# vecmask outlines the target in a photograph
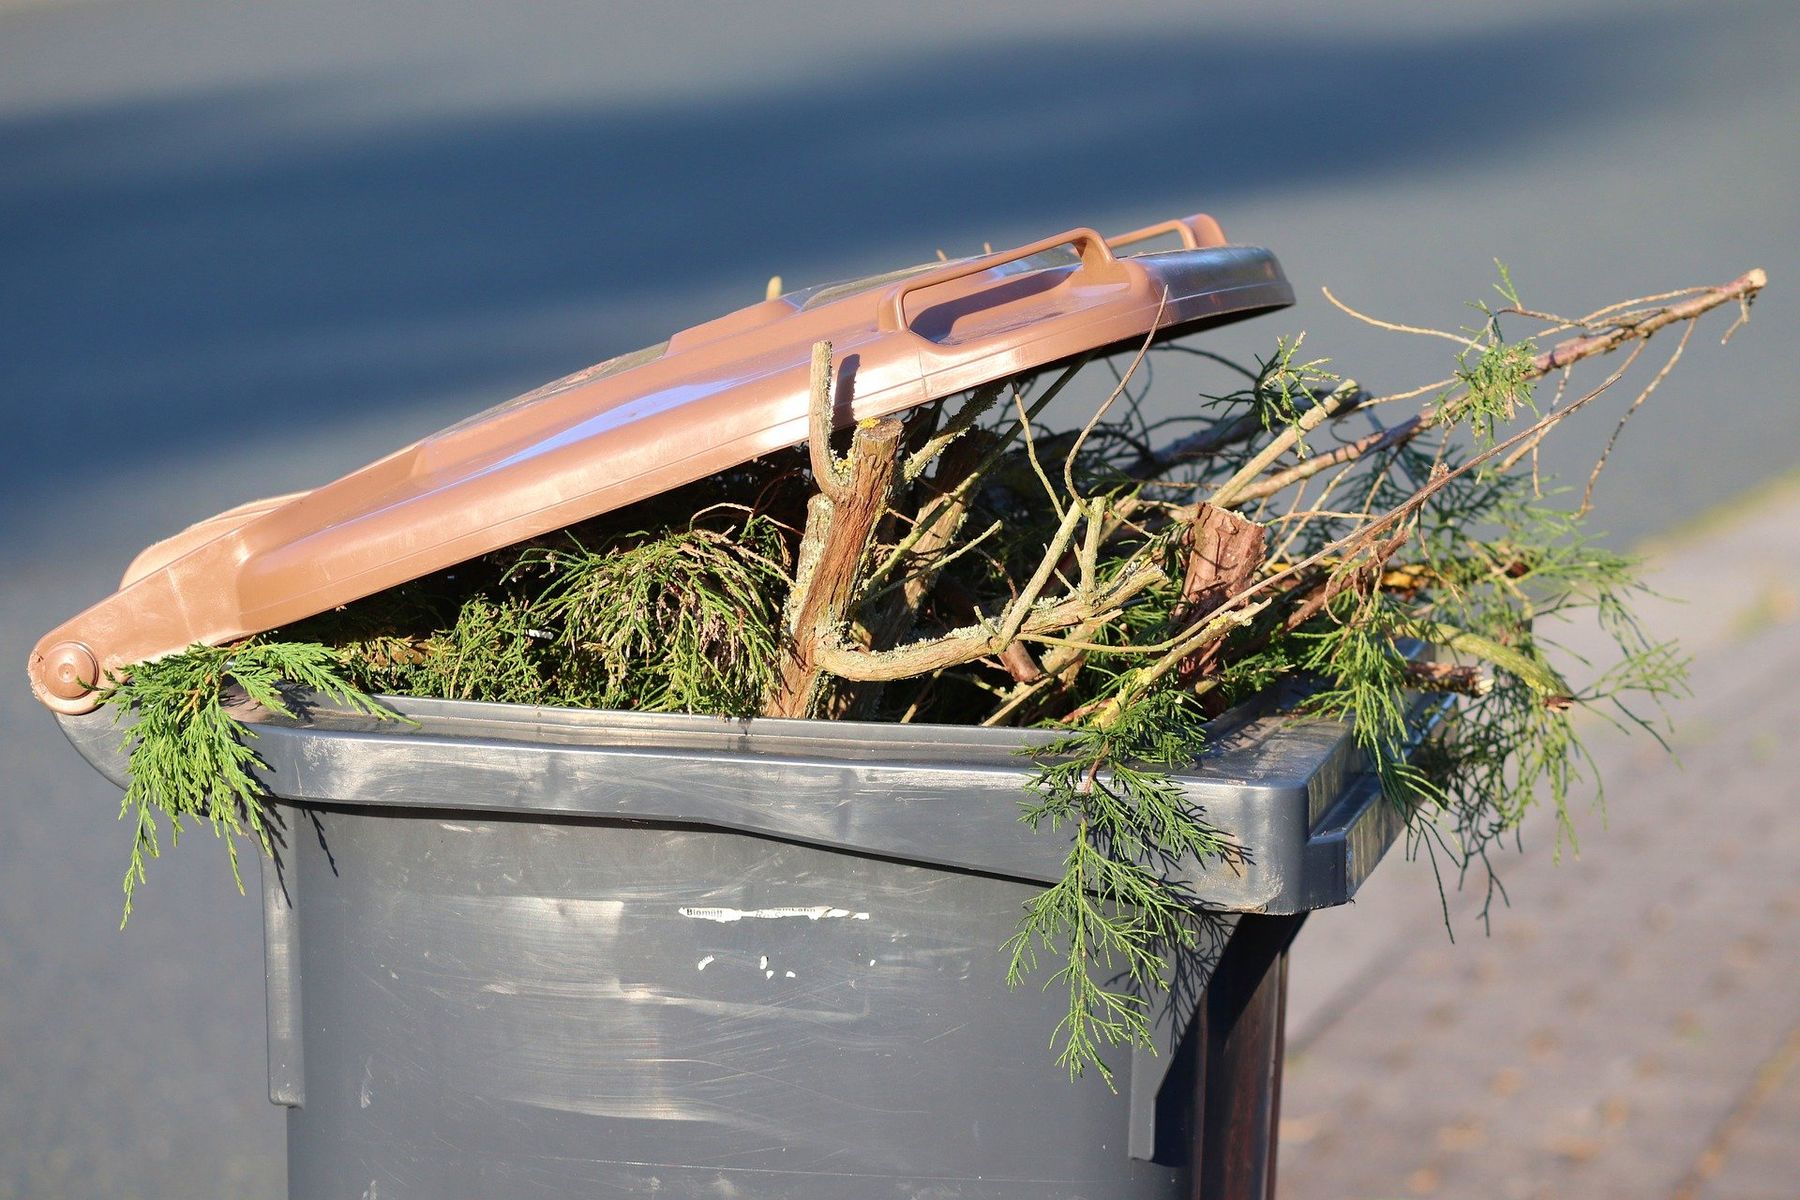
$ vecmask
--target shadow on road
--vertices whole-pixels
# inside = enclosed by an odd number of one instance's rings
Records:
[[[12,435],[0,444],[0,523],[30,520],[17,503],[69,478],[70,450],[98,434],[142,465],[387,407],[419,405],[459,388],[518,388],[666,334],[668,321],[711,317],[711,305],[754,300],[771,272],[798,284],[949,250],[957,253],[1122,211],[1149,218],[1206,204],[1245,213],[1249,196],[1330,189],[1366,176],[1445,171],[1526,151],[1534,121],[1494,121],[1496,97],[1529,90],[1532,110],[1600,122],[1644,119],[1657,102],[1635,85],[1712,20],[1702,9],[1616,22],[1592,16],[1454,36],[1307,40],[1187,31],[1012,43],[867,66],[825,63],[816,79],[625,106],[450,114],[401,121],[324,119],[319,112],[376,111],[392,77],[341,78],[0,119],[0,247],[7,265],[0,297],[0,404]]]

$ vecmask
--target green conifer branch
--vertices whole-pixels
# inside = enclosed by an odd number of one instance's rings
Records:
[[[168,821],[170,845],[178,844],[186,820],[204,821],[226,845],[234,879],[242,893],[236,842],[248,830],[264,853],[273,854],[274,844],[266,807],[267,793],[253,772],[261,762],[246,740],[256,736],[227,706],[233,684],[249,702],[271,712],[292,716],[298,688],[357,711],[385,716],[388,712],[344,677],[337,649],[314,643],[251,642],[225,647],[195,646],[179,654],[133,667],[129,674],[114,677],[99,702],[116,709],[115,719],[136,717],[125,733],[130,779],[121,804],[120,818],[132,817],[135,826],[129,865],[123,880],[122,928],[132,912],[135,888],[147,879],[145,859],[160,857],[159,814]]]
[[[930,487],[877,488],[857,526],[852,566],[824,620],[784,629],[783,610],[808,559],[799,537],[815,489],[842,503],[853,480],[822,434],[808,448],[391,591],[230,648],[197,647],[115,676],[103,701],[137,717],[127,734],[132,776],[120,812],[135,824],[125,914],[167,820],[171,844],[190,820],[209,823],[237,869],[236,836],[275,848],[249,727],[233,698],[287,714],[307,691],[360,711],[383,713],[373,693],[735,715],[758,711],[802,637],[808,674],[886,684],[861,693],[873,713],[902,720],[1049,725],[1058,737],[1035,751],[1022,822],[1071,839],[1060,880],[1027,902],[1006,951],[1011,986],[1054,963],[1042,986],[1065,989],[1068,1003],[1051,1039],[1063,1068],[1114,1080],[1106,1054],[1149,1044],[1154,1002],[1172,966],[1218,919],[1169,882],[1190,869],[1232,869],[1245,854],[1187,804],[1178,776],[1201,758],[1207,721],[1229,703],[1294,682],[1305,711],[1343,718],[1420,845],[1495,889],[1490,854],[1546,801],[1572,839],[1571,804],[1598,784],[1574,714],[1584,710],[1660,735],[1657,706],[1683,688],[1682,659],[1635,625],[1636,564],[1598,548],[1510,468],[1598,390],[1537,413],[1533,381],[1735,300],[1746,306],[1765,283],[1760,271],[1662,303],[1618,306],[1517,339],[1502,324],[1530,317],[1502,267],[1500,309],[1481,306],[1481,327],[1452,332],[1370,323],[1457,346],[1446,383],[1372,397],[1287,340],[1211,404],[1210,426],[1164,447],[1124,374],[1103,412],[1040,429],[1073,369],[1034,396],[1029,378],[918,414],[886,443],[907,484],[936,462]],[[1196,613],[1184,610],[1182,533],[1205,497],[1266,529],[1275,557]],[[1615,640],[1616,662],[1579,671],[1554,658],[1555,624],[1589,611]],[[1481,679],[1425,718],[1416,702],[1418,644]],[[1341,437],[1329,428],[1353,412],[1423,396],[1413,417],[1367,434]],[[814,426],[826,430],[834,397],[826,352],[815,363]],[[1539,352],[1538,341],[1571,330],[1577,335]]]

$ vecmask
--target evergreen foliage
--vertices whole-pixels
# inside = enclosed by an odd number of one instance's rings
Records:
[[[1535,380],[1761,288],[1755,274],[1726,289],[1692,289],[1566,321],[1525,310],[1502,267],[1502,306],[1460,333],[1381,325],[1457,345],[1445,381],[1372,396],[1288,339],[1202,404],[1203,418],[1147,419],[1133,357],[1101,407],[1061,419],[1051,406],[1080,365],[983,389],[908,413],[885,515],[857,553],[849,613],[808,649],[834,684],[819,691],[813,716],[1055,728],[1056,739],[1035,751],[1023,822],[1071,838],[1062,878],[1028,903],[1004,954],[1015,987],[1053,962],[1043,984],[1066,989],[1069,1004],[1051,1042],[1072,1077],[1093,1068],[1110,1083],[1109,1049],[1148,1045],[1152,1004],[1176,957],[1202,947],[1215,917],[1169,882],[1178,868],[1229,869],[1245,854],[1188,805],[1178,774],[1204,766],[1206,724],[1234,702],[1281,689],[1300,711],[1349,720],[1361,750],[1447,883],[1475,870],[1494,898],[1493,854],[1543,802],[1572,839],[1571,805],[1599,789],[1574,714],[1588,710],[1657,734],[1660,704],[1683,687],[1680,655],[1645,638],[1632,619],[1637,564],[1592,543],[1578,514],[1554,506],[1525,462],[1538,443],[1607,386],[1538,408]],[[783,628],[783,610],[807,585],[814,510],[855,474],[830,452],[816,459],[845,474],[821,490],[798,451],[773,456],[540,541],[476,560],[231,648],[195,647],[117,678],[105,701],[136,712],[125,812],[137,821],[126,899],[159,849],[156,816],[206,819],[227,842],[246,829],[271,848],[248,726],[233,716],[233,696],[288,712],[299,687],[367,712],[375,693],[744,716],[759,712],[798,633]],[[1587,611],[1612,635],[1617,656],[1565,680],[1555,627]],[[1197,548],[1203,527],[1255,535],[1234,544],[1254,560],[1220,566]],[[1414,415],[1366,434],[1345,427],[1355,414],[1410,400]],[[1536,339],[1573,330],[1577,348],[1548,366]],[[1549,322],[1536,337],[1506,338],[1503,319]]]
[[[717,508],[673,530],[578,531],[404,587],[305,623],[294,633],[330,641],[343,651],[344,668],[360,687],[372,692],[516,703],[747,716],[753,714],[771,673],[777,645],[780,599],[789,585],[784,532],[775,519],[756,513]]]
[[[1167,869],[1186,860],[1229,863],[1243,852],[1190,807],[1172,772],[1194,764],[1205,746],[1205,719],[1195,699],[1166,688],[1149,694],[1106,727],[1072,726],[1036,753],[1040,763],[1028,787],[1034,796],[1020,818],[1033,829],[1075,827],[1062,878],[1027,904],[1019,931],[1007,943],[1009,985],[1016,986],[1037,969],[1040,951],[1063,960],[1043,985],[1066,987],[1069,1007],[1052,1038],[1061,1042],[1057,1060],[1076,1078],[1091,1066],[1111,1085],[1114,1077],[1100,1052],[1109,1046],[1149,1044],[1152,998],[1164,983],[1172,955],[1199,947],[1206,914],[1163,877]]]
[[[256,734],[226,706],[227,686],[234,685],[244,699],[269,711],[291,716],[307,694],[324,697],[355,710],[379,714],[386,711],[345,679],[336,649],[314,643],[251,642],[231,647],[195,646],[182,653],[135,666],[129,674],[113,679],[101,702],[136,717],[126,736],[130,777],[119,815],[135,824],[129,867],[123,879],[124,905],[121,927],[130,918],[136,886],[146,880],[146,858],[161,857],[158,813],[168,820],[170,845],[178,844],[186,820],[205,821],[226,845],[234,879],[242,892],[236,842],[248,830],[266,855],[274,852],[273,834],[265,813],[264,790],[252,774],[259,761],[244,739]]]

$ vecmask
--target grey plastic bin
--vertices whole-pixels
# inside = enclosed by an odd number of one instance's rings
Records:
[[[766,720],[744,722],[405,699],[391,702],[416,725],[316,712],[305,722],[249,714],[285,833],[279,864],[264,867],[271,1098],[287,1107],[291,1200],[617,1197],[1173,1198],[1189,1195],[1196,1119],[1189,1019],[1209,963],[1159,1003],[1161,1053],[1121,1056],[1117,1095],[1095,1076],[1069,1083],[1048,1048],[1066,1001],[1061,988],[1006,990],[1000,944],[1015,930],[1021,903],[1058,874],[1066,839],[1021,825],[1021,731]],[[1187,874],[1198,898],[1241,913],[1290,914],[1347,901],[1401,829],[1337,723],[1242,715],[1215,722],[1211,753],[1186,782],[1191,799],[1250,852],[1247,863]],[[71,740],[107,774],[124,781],[110,714],[60,718]]]

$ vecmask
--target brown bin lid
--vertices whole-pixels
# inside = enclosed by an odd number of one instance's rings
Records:
[[[667,343],[595,365],[479,414],[310,492],[243,505],[151,546],[131,565],[119,590],[47,634],[32,651],[29,668],[34,694],[55,711],[78,714],[94,707],[92,685],[103,673],[202,643],[220,644],[291,622],[806,441],[811,347],[829,339],[854,393],[843,423],[892,413],[1158,330],[1245,315],[1292,303],[1293,293],[1272,253],[1227,245],[1212,219],[1197,215],[1109,239],[1082,228],[1004,251],[776,297],[675,334]],[[1116,250],[1166,233],[1182,239],[1179,250],[1121,255]]]

